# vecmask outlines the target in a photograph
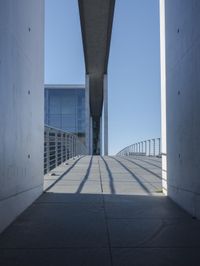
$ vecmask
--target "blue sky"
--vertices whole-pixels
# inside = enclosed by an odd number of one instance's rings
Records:
[[[137,141],[160,136],[160,72],[159,41],[159,0],[116,0],[115,12],[108,70],[109,106],[109,153],[114,154],[122,148]],[[83,84],[85,81],[85,72],[83,52],[77,0],[46,0],[45,29],[45,83]]]

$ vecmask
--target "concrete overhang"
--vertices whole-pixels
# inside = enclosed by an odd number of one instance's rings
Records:
[[[107,70],[109,53],[113,19],[114,11],[115,0],[78,0],[79,7],[81,26],[83,43],[85,62],[86,72],[89,76],[90,88],[90,108],[92,117],[100,118],[102,112],[103,98],[103,82],[104,74],[107,74]]]

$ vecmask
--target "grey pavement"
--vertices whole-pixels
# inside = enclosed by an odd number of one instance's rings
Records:
[[[161,177],[161,159],[152,157],[117,157],[85,156],[64,164],[53,170],[54,174],[45,175],[45,186],[46,192],[0,235],[0,266],[60,266],[130,266],[134,265],[139,266],[179,266],[200,265],[200,221],[193,218],[162,194]]]

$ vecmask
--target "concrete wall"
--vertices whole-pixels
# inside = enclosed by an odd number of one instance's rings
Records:
[[[166,145],[167,161],[167,167],[166,184],[167,194],[175,201],[194,216],[200,217],[200,26],[200,0],[160,0],[161,12],[161,49],[162,97],[162,110],[165,115],[162,126],[162,137],[164,137],[164,148]]]
[[[89,96],[90,98],[89,92],[90,94],[89,90],[90,82],[89,75],[86,75],[85,80],[85,135],[86,133],[85,139],[85,143],[87,150],[88,154],[92,154],[91,151],[91,139],[90,141],[91,136],[90,131],[91,131],[90,126],[90,111]]]
[[[104,115],[103,113],[104,117],[104,137],[103,135],[104,139],[104,155],[108,155],[108,81],[107,74],[105,74],[104,77],[104,84],[103,82],[104,88]]]
[[[44,83],[43,79],[44,75],[44,50],[43,46],[44,30],[44,0],[1,0],[0,3],[0,143],[0,232],[9,224],[28,206],[42,193],[43,181],[43,144],[44,104],[43,89]]]

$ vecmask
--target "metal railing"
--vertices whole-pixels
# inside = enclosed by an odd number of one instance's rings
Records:
[[[86,148],[84,144],[80,142],[80,141],[77,136],[71,133],[66,132],[62,130],[51,127],[45,125],[44,136],[44,174],[48,173],[50,171],[65,161],[69,159],[79,155],[83,155],[87,154]]]
[[[153,138],[155,139],[151,139],[143,141],[138,142],[126,147],[119,152],[118,151],[117,155],[122,156],[132,156],[136,155],[141,156],[154,156],[161,157],[161,139],[159,138]]]

